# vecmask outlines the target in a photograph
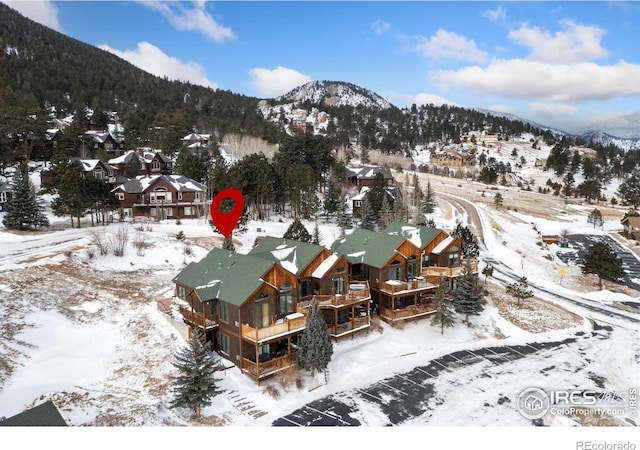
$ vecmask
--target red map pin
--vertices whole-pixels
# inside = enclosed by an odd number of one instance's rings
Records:
[[[227,238],[231,235],[233,229],[236,225],[242,213],[244,202],[243,194],[238,189],[232,188],[226,188],[218,193],[214,198],[211,204],[210,209],[211,216],[214,223],[218,230]],[[235,204],[234,208],[227,213],[220,212],[220,203],[226,198],[230,198],[234,200]]]

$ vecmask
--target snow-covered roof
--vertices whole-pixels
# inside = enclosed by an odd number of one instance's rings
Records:
[[[339,257],[335,252],[326,259],[316,268],[312,274],[312,278],[323,278],[329,269],[338,261]]]
[[[436,254],[440,254],[441,253],[453,242],[455,238],[451,236],[449,236],[446,238],[437,245],[432,252],[432,253]]]
[[[114,189],[115,190],[121,190],[130,193],[143,193],[158,181],[162,179],[173,187],[177,192],[205,192],[206,190],[204,185],[189,178],[178,175],[159,175],[149,176],[143,175],[135,178]]]

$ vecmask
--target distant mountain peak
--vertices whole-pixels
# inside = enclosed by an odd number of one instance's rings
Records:
[[[360,106],[377,109],[388,109],[393,107],[388,101],[374,92],[351,83],[338,81],[313,81],[300,86],[283,95],[276,98],[276,102],[303,102],[307,100],[316,105],[337,107],[342,106],[349,106],[356,107]]]

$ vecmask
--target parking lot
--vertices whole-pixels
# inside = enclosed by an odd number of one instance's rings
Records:
[[[604,242],[610,245],[614,251],[622,260],[624,270],[626,274],[622,281],[627,287],[640,290],[640,261],[631,252],[626,249],[610,236],[594,235],[569,235],[568,238],[570,249],[563,249],[557,252],[558,257],[564,262],[571,265],[580,266],[584,257],[590,246],[597,242]]]
[[[355,418],[359,416],[359,407],[365,402],[383,415],[387,425],[398,425],[410,419],[418,417],[431,409],[429,403],[434,401],[435,379],[444,372],[454,372],[476,366],[476,370],[482,370],[482,364],[501,365],[505,363],[527,357],[538,352],[558,348],[573,343],[585,333],[579,332],[576,336],[559,341],[488,347],[472,350],[462,350],[447,354],[432,360],[426,365],[417,367],[407,372],[384,379],[365,388],[348,390],[312,402],[273,422],[273,426],[354,426],[365,425]]]

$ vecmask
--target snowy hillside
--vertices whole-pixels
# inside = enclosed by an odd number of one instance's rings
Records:
[[[309,100],[312,104],[317,104],[336,107],[343,106],[350,106],[355,107],[362,106],[366,108],[385,109],[393,107],[388,101],[371,91],[353,84],[344,82],[326,81],[313,81],[296,88],[286,94],[276,98],[276,102],[280,103],[293,102],[303,102]]]

